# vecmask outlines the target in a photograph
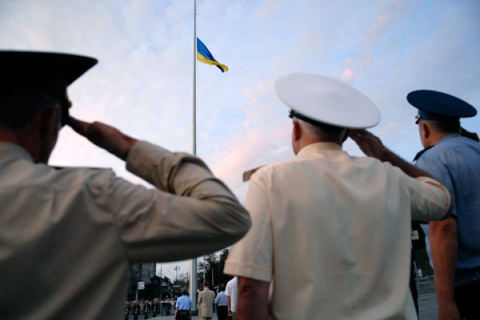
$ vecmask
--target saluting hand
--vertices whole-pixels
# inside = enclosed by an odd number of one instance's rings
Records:
[[[393,165],[398,167],[406,174],[414,178],[423,176],[424,177],[432,177],[424,171],[417,168],[411,164],[405,161],[385,147],[379,138],[365,129],[349,129],[349,137],[356,142],[359,147],[367,156],[376,158],[383,162],[389,162]]]
[[[364,129],[349,129],[349,137],[356,142],[359,147],[367,156],[376,158],[381,160],[385,160],[386,155],[388,152],[388,150],[383,144],[379,138],[370,132]]]
[[[74,131],[83,136],[96,145],[115,155],[125,161],[131,148],[137,141],[137,140],[124,134],[116,128],[100,122],[95,122],[91,123],[82,121],[69,116],[67,123]]]

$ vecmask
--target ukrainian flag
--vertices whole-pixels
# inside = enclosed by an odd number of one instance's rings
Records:
[[[215,60],[215,59],[208,49],[204,44],[198,37],[197,39],[197,59],[201,62],[208,64],[217,66],[222,72],[227,71],[229,70],[227,66],[219,63],[219,62]]]

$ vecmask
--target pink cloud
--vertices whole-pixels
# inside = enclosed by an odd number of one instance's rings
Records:
[[[215,175],[226,182],[233,190],[240,199],[244,191],[242,179],[243,172],[262,165],[266,165],[282,159],[286,157],[286,152],[290,144],[289,136],[290,134],[290,128],[285,126],[274,129],[256,128],[250,128],[247,124],[245,127],[244,135],[236,135],[230,142],[228,148],[216,156],[217,160],[212,164],[211,169]],[[285,142],[285,146],[280,148],[273,146],[278,141]],[[266,153],[270,155],[268,159],[263,158]],[[272,149],[275,155],[272,158]]]
[[[345,68],[341,77],[342,79],[343,80],[347,82],[353,82],[353,81],[355,78],[356,74],[354,70],[350,68]]]

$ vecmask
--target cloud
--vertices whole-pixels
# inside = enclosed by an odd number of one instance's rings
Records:
[[[260,166],[269,164],[276,161],[279,161],[293,155],[293,153],[288,154],[287,150],[291,150],[289,143],[290,127],[285,125],[272,130],[265,128],[249,128],[245,129],[244,133],[231,138],[229,145],[223,152],[216,153],[211,168],[215,175],[226,181],[228,185],[234,188],[234,190],[240,190],[242,182],[242,178],[243,172]],[[243,199],[245,193],[238,194],[240,199]],[[271,152],[277,153],[273,158]],[[281,148],[275,147],[280,144]]]
[[[277,2],[273,0],[264,0],[262,1],[261,1],[259,6],[254,9],[253,14],[257,19],[259,28],[263,28],[271,24],[272,17],[276,15],[275,14],[279,6]]]
[[[387,134],[392,135],[390,134],[395,134],[395,132],[404,128],[403,124],[397,123],[392,122],[387,125],[385,129],[384,129]]]
[[[355,78],[356,75],[354,70],[350,68],[346,68],[343,72],[341,79],[345,81],[346,82],[353,82]]]
[[[285,153],[290,151],[291,153],[292,148],[291,150],[291,146],[284,146],[282,147],[276,151],[280,154]]]
[[[380,38],[385,35],[386,32],[390,24],[390,20],[391,20],[390,16],[386,13],[381,13],[377,18],[376,22],[372,25],[370,35],[364,40],[366,44],[373,44],[379,41]]]

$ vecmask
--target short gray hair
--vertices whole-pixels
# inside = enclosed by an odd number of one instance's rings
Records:
[[[301,119],[295,118],[298,122],[301,128],[308,134],[316,137],[323,140],[334,141],[342,141],[346,132],[346,128],[339,127],[326,124],[313,125]]]

